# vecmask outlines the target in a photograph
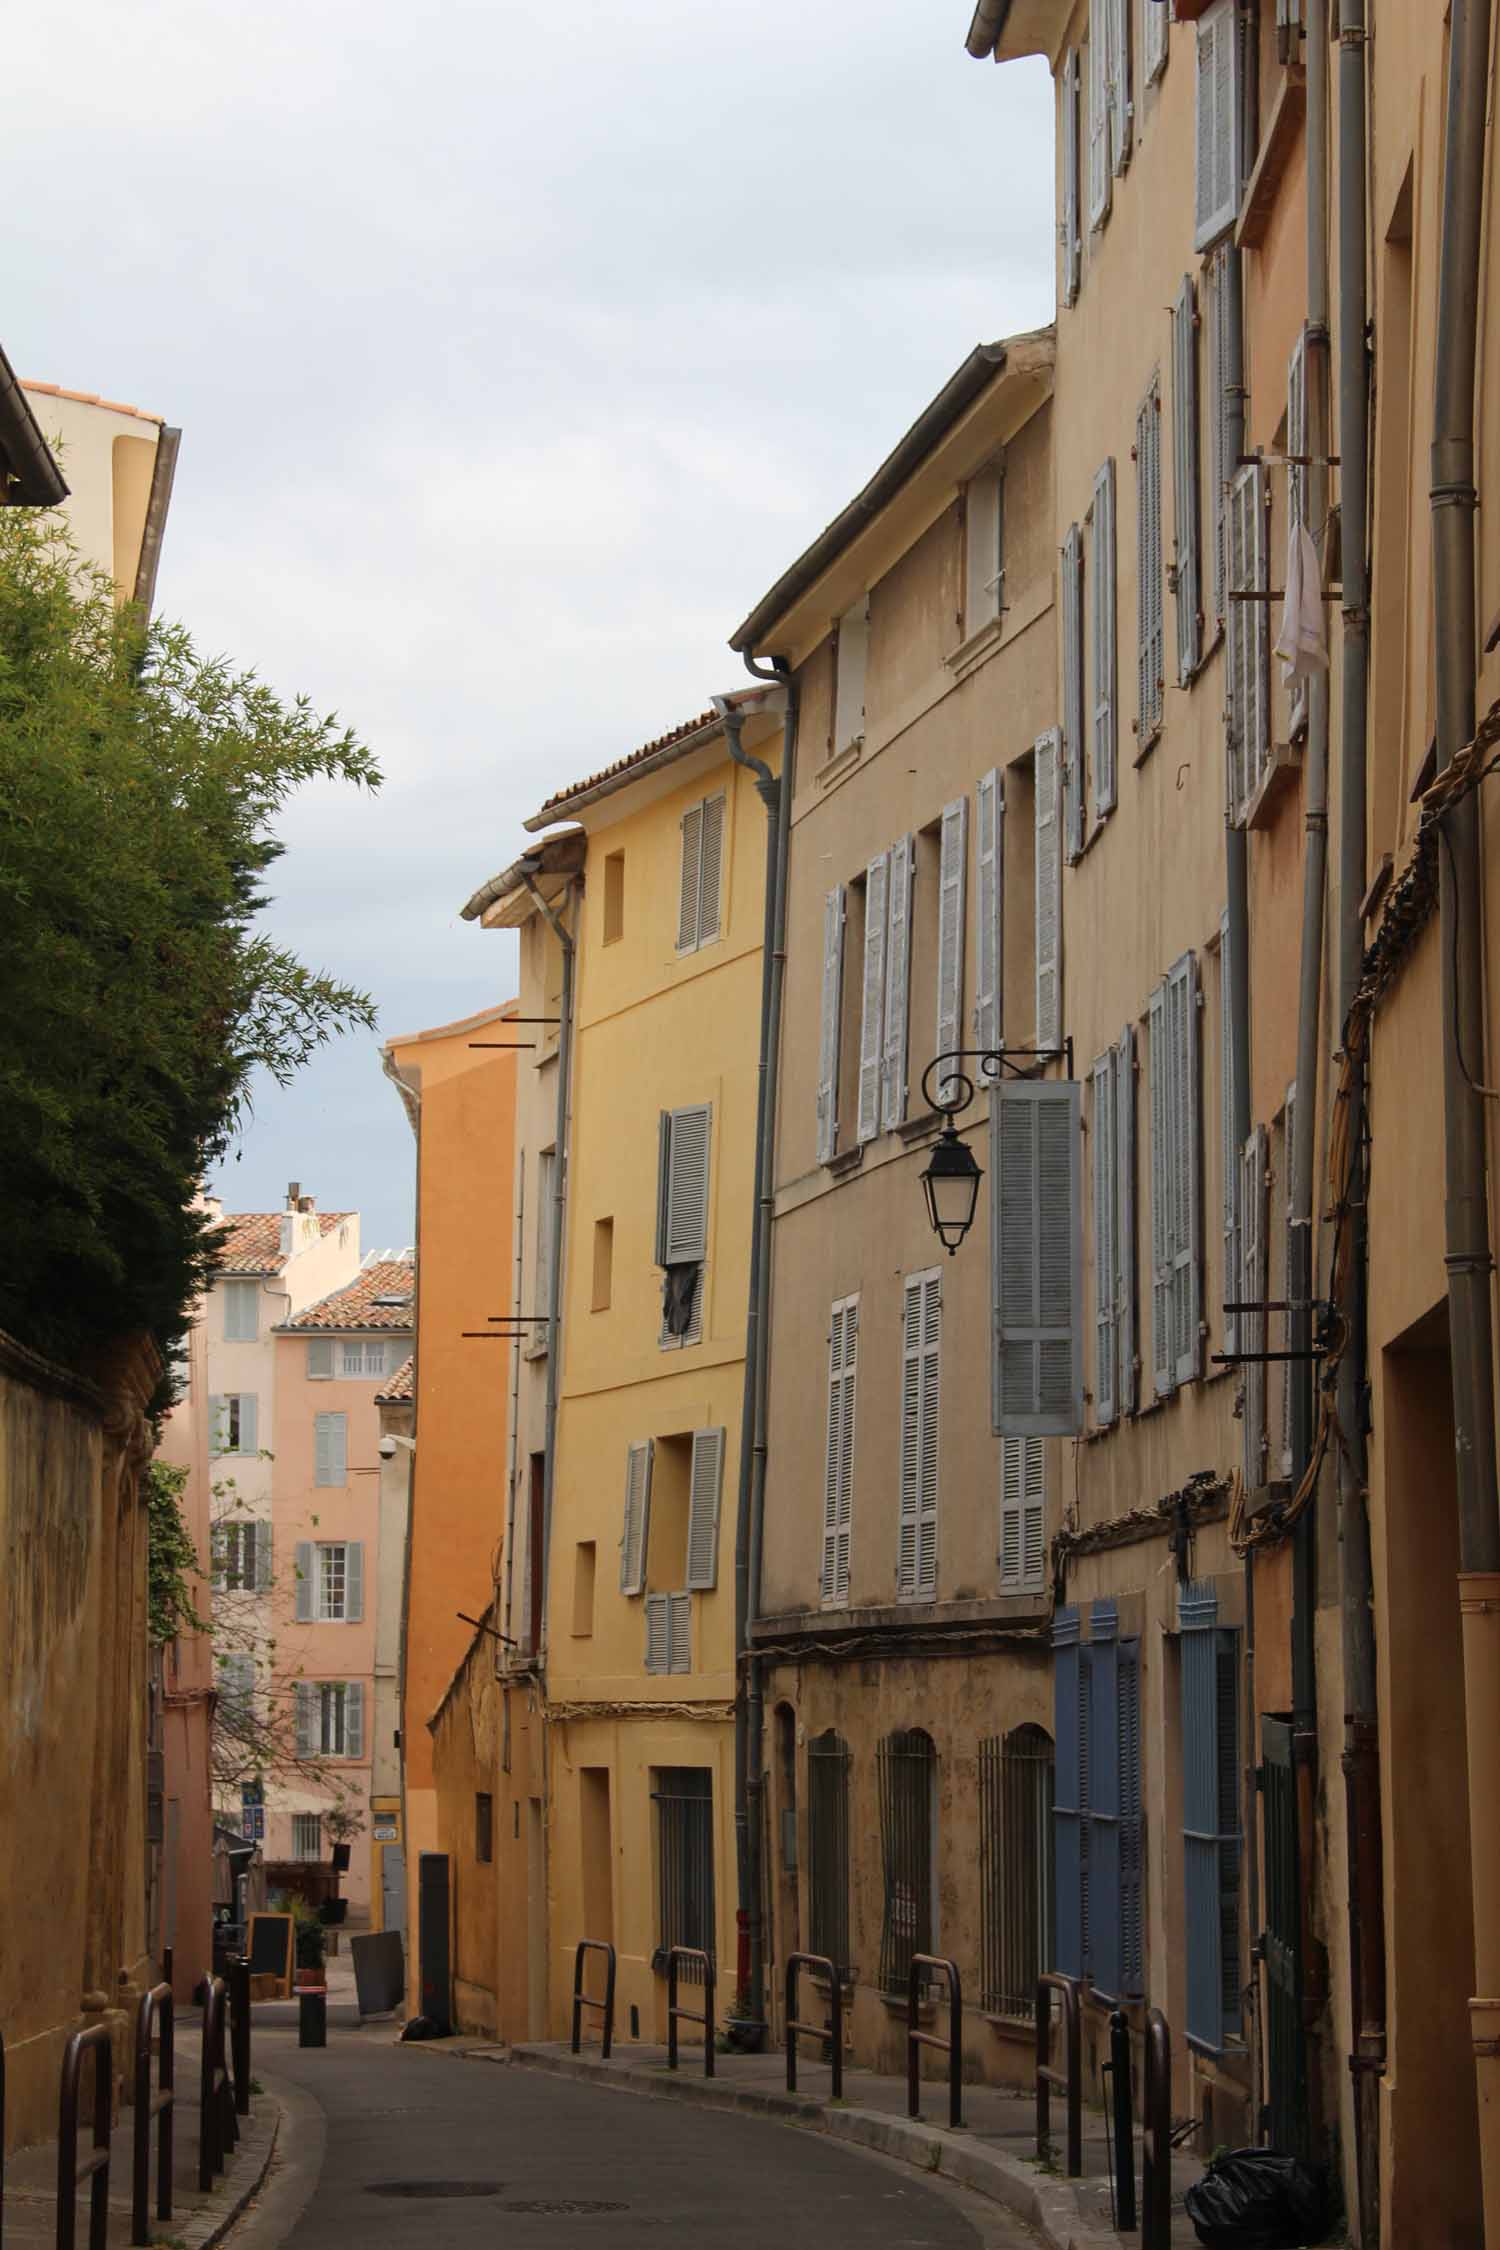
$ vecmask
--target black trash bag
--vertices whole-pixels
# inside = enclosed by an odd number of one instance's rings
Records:
[[[1186,2191],[1185,2208],[1200,2241],[1215,2250],[1296,2250],[1322,2241],[1329,2225],[1326,2197],[1318,2177],[1296,2159],[1266,2148],[1243,2148],[1216,2157],[1201,2180]]]

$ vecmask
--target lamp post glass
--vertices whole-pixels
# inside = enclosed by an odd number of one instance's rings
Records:
[[[946,1122],[921,1179],[931,1226],[951,1257],[962,1243],[973,1222],[982,1172],[967,1144],[959,1138],[950,1120]]]

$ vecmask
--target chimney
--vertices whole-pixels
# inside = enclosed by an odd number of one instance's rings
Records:
[[[288,1210],[295,1210],[300,1207],[300,1182],[293,1181],[288,1184],[286,1200],[286,1206]]]
[[[315,1198],[309,1195],[300,1197],[298,1203],[298,1209],[304,1213],[310,1214],[315,1212],[316,1208]]]

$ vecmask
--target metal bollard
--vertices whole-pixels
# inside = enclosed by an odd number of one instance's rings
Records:
[[[327,2043],[327,2002],[326,1989],[304,1989],[299,1992],[299,2048],[325,2048]]]
[[[1136,2216],[1130,2034],[1128,2020],[1123,2010],[1115,2009],[1109,2018],[1110,2048],[1112,2155],[1117,2191],[1117,2230],[1123,2233],[1135,2230]]]

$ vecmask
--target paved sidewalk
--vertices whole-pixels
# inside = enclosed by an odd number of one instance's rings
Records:
[[[151,2238],[182,2250],[206,2250],[222,2236],[260,2186],[272,2158],[280,2116],[279,2106],[270,2095],[252,2095],[251,2115],[239,2119],[240,2139],[211,2190],[198,2188],[200,2040],[195,2026],[178,2029],[173,2048],[176,2100],[173,2106],[173,2216],[169,2221],[155,2218],[157,2181],[155,2120],[152,2124],[150,2178]],[[54,2140],[13,2154],[4,2166],[4,2250],[50,2250],[57,2237],[57,2145]],[[124,2250],[130,2243],[135,2110],[123,2106],[111,2136],[107,2239],[110,2250]],[[79,2157],[92,2149],[91,2066],[86,2063],[79,2129]],[[81,2250],[88,2243],[90,2182],[78,2190],[75,2238]]]
[[[683,2046],[677,2074],[667,2071],[665,2047],[629,2043],[604,2062],[596,2046],[574,2057],[564,2043],[506,2046],[456,2037],[411,2048],[412,2054],[453,2054],[608,2084],[625,2091],[735,2108],[801,2125],[934,2171],[1003,2205],[1031,2225],[1054,2250],[1101,2250],[1124,2239],[1113,2229],[1103,2113],[1086,2107],[1083,2122],[1083,2178],[1072,2182],[1035,2160],[1035,2100],[1026,2092],[965,2084],[961,2130],[946,2127],[946,2080],[923,2079],[921,2121],[907,2119],[905,2080],[846,2067],[842,2103],[830,2100],[828,2067],[808,2059],[815,2042],[804,2042],[797,2094],[785,2091],[785,2055],[779,2050],[757,2056],[717,2053],[713,2080],[703,2077],[702,2050]],[[1174,2156],[1172,2250],[1197,2244],[1182,2206],[1183,2191],[1203,2172],[1199,2158]],[[1053,2096],[1052,2138],[1059,2168],[1065,2139],[1063,2104]]]

